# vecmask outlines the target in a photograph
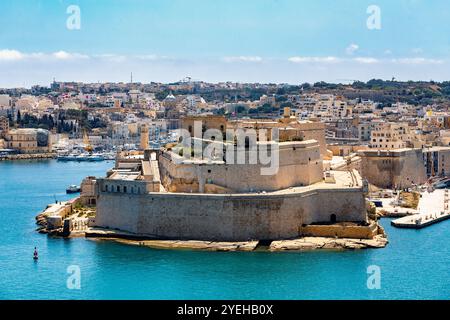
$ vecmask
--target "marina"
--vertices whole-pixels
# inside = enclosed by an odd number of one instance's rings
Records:
[[[109,160],[114,160],[115,156],[115,153],[110,152],[108,153],[71,153],[69,154],[61,153],[57,155],[57,160],[60,161],[75,161],[82,162],[86,161],[93,162]]]

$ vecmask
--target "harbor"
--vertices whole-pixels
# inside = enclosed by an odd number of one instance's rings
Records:
[[[93,162],[109,160],[114,160],[115,156],[115,153],[109,152],[107,153],[78,153],[60,154],[56,157],[58,161],[75,161],[82,162],[86,161]]]
[[[389,238],[389,245],[380,250],[321,250],[274,252],[253,250],[249,252],[209,252],[210,244],[197,244],[202,250],[160,250],[157,245],[185,247],[184,243],[147,243],[134,245],[101,239],[70,238],[63,240],[35,232],[34,214],[44,209],[47,204],[57,201],[66,202],[78,196],[65,194],[65,188],[74,183],[79,184],[87,175],[100,176],[113,165],[109,162],[62,162],[54,160],[28,161],[26,166],[21,162],[0,162],[0,174],[4,179],[0,181],[2,187],[0,211],[9,213],[15,219],[5,218],[0,227],[3,243],[0,260],[5,271],[0,274],[0,296],[21,299],[141,299],[214,298],[218,299],[237,298],[282,298],[288,296],[294,299],[409,299],[445,299],[450,289],[450,283],[441,275],[446,273],[449,259],[450,223],[446,221],[420,231],[397,229],[390,225],[391,219],[386,218],[379,220]],[[382,290],[369,291],[365,287],[367,266],[377,264],[385,274],[402,270],[395,278],[384,277]],[[82,292],[66,289],[60,284],[65,282],[65,269],[72,264],[80,265],[84,279]],[[302,243],[291,243],[295,245],[309,246],[318,245],[308,238]],[[32,258],[34,247],[39,251],[39,260],[36,264]],[[272,247],[279,246],[289,250],[288,243],[273,243]],[[224,243],[223,250],[232,249],[236,247]],[[118,290],[125,285],[132,286],[133,290]],[[83,226],[79,226],[79,232],[84,233]],[[6,181],[14,181],[7,188]],[[19,286],[23,287],[21,291],[13,290]],[[438,285],[442,290],[434,290]]]
[[[450,218],[450,213],[445,213],[441,212],[440,214],[418,214],[400,218],[395,220],[391,222],[392,225],[399,228],[405,228],[420,229],[439,222],[446,220]]]
[[[425,191],[427,192],[422,193],[419,203],[418,214],[408,215],[392,221],[390,222],[394,227],[405,228],[420,229],[445,220],[450,219],[449,204],[449,189],[443,190],[435,190],[431,192]]]

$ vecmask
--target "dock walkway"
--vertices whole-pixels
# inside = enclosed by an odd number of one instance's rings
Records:
[[[418,211],[421,213],[404,217],[391,221],[391,223],[394,227],[403,228],[410,228],[419,229],[450,218],[449,203],[449,194],[448,190],[436,190],[430,193],[428,192],[423,193],[419,203]]]

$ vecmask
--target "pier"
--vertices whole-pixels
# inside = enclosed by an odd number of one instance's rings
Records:
[[[448,190],[436,190],[430,193],[428,192],[423,193],[419,203],[419,211],[420,213],[404,217],[391,221],[391,225],[400,228],[407,228],[420,229],[433,224],[446,220],[450,218],[449,203],[449,195]]]

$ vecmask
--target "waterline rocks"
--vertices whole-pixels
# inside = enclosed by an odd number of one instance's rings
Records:
[[[382,248],[387,245],[388,241],[384,235],[379,234],[372,239],[362,239],[340,238],[316,237],[307,237],[290,240],[273,241],[268,249],[271,251],[286,251],[291,250],[300,251],[304,251],[320,249],[355,249],[378,248]]]
[[[261,241],[221,242],[194,240],[168,240],[141,238],[135,235],[114,230],[95,228],[90,230],[86,231],[86,237],[99,240],[112,240],[121,243],[130,245],[141,246],[157,249],[175,249],[215,251],[269,251],[273,252],[280,251],[305,251],[322,249],[335,250],[355,249],[378,248],[382,248],[386,246],[388,241],[383,232],[370,239],[337,238],[325,237],[304,237],[296,239],[274,241],[270,242],[266,245],[262,245]]]

